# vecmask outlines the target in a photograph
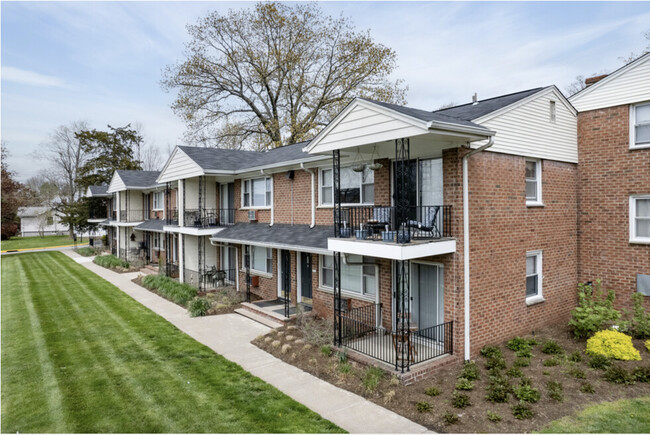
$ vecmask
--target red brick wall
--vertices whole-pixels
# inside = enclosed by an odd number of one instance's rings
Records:
[[[629,243],[629,197],[633,194],[650,194],[650,149],[629,150],[629,106],[624,105],[580,113],[578,117],[579,177],[579,280],[584,281],[594,281],[601,277],[604,287],[616,290],[616,307],[632,307],[631,296],[636,290],[636,273],[650,274],[650,245],[635,244]],[[650,298],[645,297],[645,308],[650,310]]]

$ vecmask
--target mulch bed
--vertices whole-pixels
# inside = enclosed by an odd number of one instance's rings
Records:
[[[630,385],[614,384],[603,379],[603,371],[590,368],[588,364],[589,357],[583,353],[587,342],[573,339],[573,335],[566,326],[558,326],[539,331],[534,338],[541,344],[533,346],[530,366],[521,368],[524,376],[532,378],[532,386],[540,391],[541,399],[536,403],[531,404],[534,415],[531,419],[519,420],[513,416],[512,408],[519,401],[511,394],[508,403],[492,403],[485,399],[488,382],[488,371],[485,367],[486,358],[478,355],[476,362],[479,368],[479,380],[475,381],[473,391],[461,391],[469,396],[471,405],[463,409],[452,408],[451,399],[462,365],[444,367],[430,378],[408,386],[402,386],[393,374],[387,373],[373,392],[364,387],[363,378],[367,369],[364,365],[348,360],[349,372],[342,374],[338,355],[325,356],[318,345],[303,343],[304,335],[300,328],[291,325],[254,340],[254,344],[284,361],[294,365],[332,384],[350,391],[438,432],[451,432],[472,433],[499,432],[520,433],[540,430],[551,421],[575,413],[589,404],[650,395],[650,383],[637,383]],[[582,362],[574,363],[563,357],[561,365],[549,367],[543,365],[544,360],[552,357],[541,352],[542,344],[549,339],[556,341],[568,356],[577,350],[582,354]],[[629,371],[636,366],[649,366],[650,356],[641,340],[633,340],[634,344],[641,354],[643,361],[620,361],[614,362]],[[546,385],[550,381],[562,383],[564,399],[561,403],[550,398]],[[504,342],[500,347],[509,369],[515,358],[515,352],[507,349]],[[452,425],[446,424],[442,417],[447,412],[459,415],[459,421]],[[416,407],[418,402],[428,402],[431,406],[431,411],[417,412]],[[442,392],[433,398],[423,392],[434,385]],[[487,420],[487,411],[501,415],[501,421],[496,423]],[[580,392],[580,387],[585,382],[591,383],[594,394]],[[586,379],[578,379],[568,371],[578,369],[584,372]],[[519,386],[520,378],[511,377],[510,385]]]

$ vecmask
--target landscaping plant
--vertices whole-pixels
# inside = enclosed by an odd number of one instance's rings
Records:
[[[434,397],[440,395],[441,393],[440,389],[434,386],[427,388],[424,392],[426,395]]]
[[[605,297],[603,293],[600,279],[597,279],[594,285],[590,285],[583,283],[578,284],[578,306],[572,310],[572,317],[568,324],[573,328],[575,338],[586,338],[600,330],[604,329],[620,318],[620,313],[612,307],[615,299],[615,294],[613,290],[608,290]]]
[[[432,407],[430,403],[426,401],[418,401],[416,405],[416,410],[421,413],[427,412],[431,411]]]
[[[621,323],[620,331],[629,332],[634,338],[641,339],[650,338],[650,313],[646,313],[643,303],[644,297],[641,293],[634,293],[632,297],[634,304],[634,313],[632,318]],[[630,315],[626,310],[626,316]]]
[[[640,352],[634,346],[630,336],[614,330],[598,331],[594,336],[588,339],[587,343],[586,352],[591,355],[602,355],[612,359],[625,360],[641,360]]]
[[[479,379],[479,375],[478,366],[475,361],[467,361],[463,366],[463,368],[459,377],[461,377],[471,381]]]
[[[646,383],[650,382],[650,366],[645,366],[643,367],[637,367],[632,370],[632,375],[636,381],[644,383]]]
[[[563,402],[564,398],[563,389],[562,383],[554,381],[549,381],[546,385],[547,389],[549,392],[549,397],[554,400],[558,402]]]
[[[459,377],[455,386],[455,389],[460,390],[464,390],[468,391],[473,389],[474,387],[474,383],[468,379],[460,377]]]
[[[512,368],[508,369],[505,373],[506,375],[510,377],[514,377],[521,378],[523,375],[523,373],[521,369],[513,366]]]
[[[456,424],[459,420],[459,418],[457,414],[446,411],[442,418],[444,422],[448,425]]]
[[[183,306],[186,306],[198,293],[197,289],[188,284],[178,282],[167,276],[155,275],[147,275],[142,280],[142,285],[146,288],[155,291],[173,302]]]
[[[455,390],[452,396],[451,403],[453,407],[462,409],[468,406],[471,406],[470,398],[467,394],[461,393]]]
[[[545,341],[541,349],[543,353],[551,355],[560,355],[564,353],[564,351],[557,342],[556,342],[552,340],[548,340],[546,341]]]
[[[206,315],[211,306],[210,302],[206,299],[198,297],[196,297],[190,301],[188,305],[188,311],[191,317],[197,317]]]
[[[532,410],[532,406],[525,402],[521,401],[512,407],[512,412],[514,417],[519,420],[532,418],[534,414]]]
[[[532,403],[538,402],[541,397],[540,391],[527,384],[526,385],[522,385],[514,390],[514,394],[516,398],[520,401]]]
[[[492,422],[497,423],[501,421],[502,419],[502,417],[498,414],[494,412],[490,411],[488,411],[487,414],[487,419]]]
[[[595,392],[594,388],[593,387],[590,383],[586,382],[583,382],[581,385],[580,390],[581,392],[589,394],[594,394]]]
[[[612,365],[604,372],[604,379],[610,382],[618,384],[633,384],[635,381],[635,377],[630,373],[622,367],[616,365]]]
[[[385,374],[383,370],[377,367],[369,366],[365,371],[362,380],[363,385],[367,391],[371,392],[375,391],[381,380]]]
[[[490,358],[502,358],[502,353],[499,347],[486,345],[481,349],[480,354],[485,357],[489,359]]]
[[[611,359],[606,356],[598,354],[594,355],[592,355],[588,363],[588,365],[592,368],[596,369],[603,370],[610,366],[611,364]]]
[[[514,361],[513,363],[513,367],[528,367],[530,364],[530,358],[521,357],[517,357]]]
[[[512,391],[512,387],[507,379],[497,371],[494,371],[490,376],[486,396],[486,400],[497,403],[503,403],[508,402],[510,392]]]
[[[129,267],[129,263],[112,255],[106,255],[98,256],[93,259],[93,262],[98,265],[110,269],[115,269],[119,268],[128,269]]]

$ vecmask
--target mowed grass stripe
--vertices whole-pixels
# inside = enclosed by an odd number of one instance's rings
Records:
[[[21,263],[28,272],[23,285],[31,285],[35,311],[39,316],[44,337],[62,393],[64,431],[89,432],[341,432],[337,427],[187,336],[110,284],[59,253],[49,252],[23,255],[2,259],[3,273]],[[52,431],[52,425],[29,424],[27,412],[19,419],[11,406],[5,406],[5,399],[21,396],[19,389],[3,387],[2,430],[6,432],[19,430]],[[3,332],[5,324],[5,304],[11,303],[15,312],[23,309],[15,303],[15,294],[21,292],[11,286],[15,280],[12,275],[2,273]],[[3,357],[7,341],[3,333]]]

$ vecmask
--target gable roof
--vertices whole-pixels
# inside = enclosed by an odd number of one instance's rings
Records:
[[[89,197],[104,197],[109,196],[109,195],[107,191],[109,186],[105,184],[101,184],[103,185],[96,185],[88,186],[87,195]]]
[[[116,172],[123,182],[126,188],[151,188],[159,186],[156,180],[161,173],[158,171],[124,170],[117,170]]]
[[[434,113],[443,114],[452,117],[464,120],[474,120],[496,111],[504,108],[519,101],[537,93],[544,89],[543,87],[536,88],[490,98],[484,100],[480,100],[476,103],[468,103],[435,111]]]

